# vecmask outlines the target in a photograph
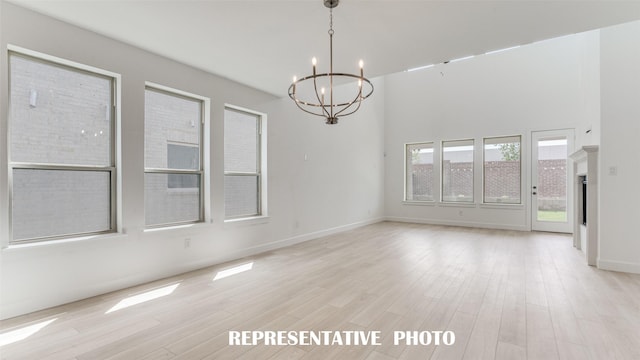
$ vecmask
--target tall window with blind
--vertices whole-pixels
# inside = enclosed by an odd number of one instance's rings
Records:
[[[200,96],[158,86],[147,86],[145,96],[145,224],[149,227],[167,226],[177,224],[199,222],[203,220],[203,174],[202,147],[204,115],[204,103],[207,99]]]
[[[264,199],[263,156],[265,156],[263,149],[263,135],[264,115],[244,109],[226,106],[224,116],[224,175],[225,219],[235,219],[252,217],[264,215]]]
[[[506,137],[484,138],[484,160],[483,203],[521,204],[521,136],[508,136]]]
[[[115,154],[116,110],[115,92],[118,75],[102,70],[35,52],[9,51],[9,160],[11,228],[11,242],[16,243],[55,239],[116,231],[116,158]]]
[[[442,141],[442,202],[451,202],[472,203],[474,199],[473,187],[474,181],[474,140]]]

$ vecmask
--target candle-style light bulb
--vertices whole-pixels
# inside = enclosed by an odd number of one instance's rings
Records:
[[[360,76],[361,78],[365,77],[363,75],[363,64],[364,66],[363,60],[361,60],[359,62],[360,72]]]
[[[361,61],[360,59],[359,63],[359,67],[362,69],[364,64],[362,59]]]
[[[321,89],[321,104],[324,108],[324,101],[325,89],[323,86]]]
[[[294,95],[296,91],[296,87],[297,77],[295,76],[293,76],[293,83],[292,92]]]
[[[313,57],[312,60],[312,65],[315,66],[317,65],[317,61],[316,57]]]

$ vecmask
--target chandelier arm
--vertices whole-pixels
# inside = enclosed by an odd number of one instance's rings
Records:
[[[359,94],[361,97],[359,98],[361,99],[357,100],[358,106],[352,111],[348,113],[341,115],[343,116],[347,116],[352,114],[358,111],[361,105],[362,101],[366,99],[368,97],[373,93],[373,85],[368,81],[370,80],[365,79],[370,86],[371,86],[371,90],[370,91],[366,96],[362,97],[361,95],[362,93],[362,88],[360,89]],[[342,110],[341,111],[341,112],[349,108],[351,106],[348,106],[348,107]]]
[[[359,109],[361,102],[365,99],[362,97],[363,83],[362,78],[360,78],[361,83],[360,84],[358,93],[357,93],[355,98],[343,108],[334,115],[337,117],[342,113],[353,106],[353,104],[357,102],[358,104],[357,108],[353,111],[349,113],[342,115],[345,116],[349,115],[355,112]]]
[[[352,114],[358,111],[361,105],[362,101],[357,101],[357,106],[353,111],[340,115],[343,116],[347,116]],[[349,107],[346,108],[341,111],[341,112],[349,108]]]
[[[316,116],[325,117],[325,115],[323,114],[319,114],[315,112],[310,111],[306,109],[300,105],[300,102],[296,101],[295,102],[296,104],[299,109],[305,112]],[[310,105],[311,104],[303,103],[306,105]],[[313,105],[312,103],[311,105]]]
[[[321,112],[327,116],[327,117],[332,116],[326,111],[324,103],[320,98],[317,88],[317,82],[316,80],[318,76],[316,75],[314,75],[312,76],[313,80],[314,90],[316,97],[318,101],[319,107],[321,108]],[[323,115],[318,115],[321,116],[325,116]],[[332,90],[333,89],[329,90],[332,91]]]
[[[354,104],[359,103],[362,101],[358,101],[360,97],[359,94],[355,99],[348,103],[339,110],[335,115],[336,117],[343,113],[345,111],[352,107]]]
[[[289,89],[288,94],[289,96],[294,102],[299,109],[305,112],[313,115],[318,116],[324,117],[323,113],[318,114],[318,113],[310,111],[301,106],[301,104],[308,106],[318,107],[317,106],[319,105],[315,104],[309,103],[299,100],[296,98],[294,93],[292,92],[293,84],[292,84]]]
[[[345,111],[349,109],[355,104],[357,103],[357,106],[355,110],[346,114],[341,115],[346,116],[355,112],[359,109],[360,105],[362,102],[361,95],[361,91],[360,91],[354,100],[349,103],[334,115],[337,117]]]

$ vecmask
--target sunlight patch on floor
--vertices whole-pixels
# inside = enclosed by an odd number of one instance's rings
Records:
[[[253,262],[252,262],[240,265],[224,270],[218,272],[214,278],[213,281],[221,279],[241,273],[247,271],[251,270],[253,266]]]
[[[39,331],[56,320],[58,318],[54,318],[49,320],[44,321],[31,325],[17,329],[0,334],[0,347],[19,341],[23,340],[31,336]]]
[[[126,308],[149,301],[162,297],[169,295],[181,284],[177,283],[172,285],[166,286],[126,298],[122,300],[104,314],[107,314]]]

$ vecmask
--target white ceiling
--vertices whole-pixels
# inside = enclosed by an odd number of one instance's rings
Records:
[[[311,71],[310,58],[318,57],[320,72],[328,71],[328,40],[329,12],[321,0],[234,0],[183,1],[151,0],[82,0],[75,1],[53,0],[7,0],[17,4],[181,62],[279,96],[285,96],[293,75],[306,75]],[[356,73],[359,58],[365,60],[365,76],[372,77],[402,71],[410,68],[509,47],[640,19],[640,1],[617,1],[611,0],[589,1],[511,1],[343,0],[334,11],[334,71]]]

